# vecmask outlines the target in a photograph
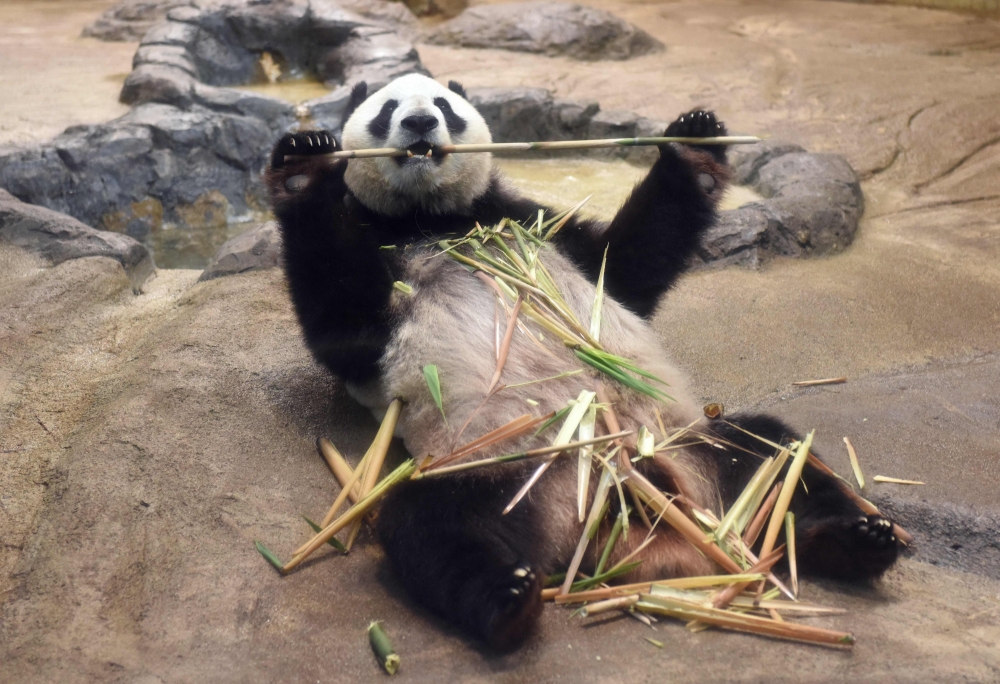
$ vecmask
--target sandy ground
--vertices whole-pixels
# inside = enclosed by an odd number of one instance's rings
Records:
[[[850,615],[814,622],[853,630],[860,640],[852,655],[664,624],[654,634],[630,619],[586,629],[560,609],[547,609],[540,635],[515,656],[489,658],[405,601],[368,538],[349,558],[323,558],[284,580],[269,572],[250,544],[262,537],[284,556],[307,534],[298,514],[323,510],[337,489],[312,447],[316,435],[329,435],[354,460],[374,432],[374,424],[305,355],[278,273],[256,273],[195,285],[196,271],[162,271],[135,297],[116,264],[89,258],[46,270],[19,254],[0,253],[0,641],[0,658],[11,681],[356,681],[380,678],[361,635],[370,618],[385,618],[405,663],[399,676],[417,681],[997,681],[1000,677],[1000,558],[995,534],[1000,474],[1000,267],[1000,23],[930,10],[830,2],[708,2],[600,3],[647,29],[669,46],[666,52],[625,63],[588,64],[510,53],[421,47],[422,59],[436,75],[474,85],[537,85],[664,119],[699,103],[717,108],[734,131],[758,133],[844,154],[864,176],[868,210],[856,243],[842,255],[818,261],[775,260],[757,272],[731,269],[693,273],[665,300],[654,325],[703,396],[733,409],[764,406],[803,429],[817,428],[820,451],[842,472],[848,472],[841,437],[853,438],[868,473],[925,480],[925,488],[873,484],[872,496],[891,496],[925,535],[915,554],[872,589],[808,583],[806,597],[848,607]],[[19,96],[0,98],[0,145],[45,139],[71,123],[104,120],[122,112],[113,99],[134,47],[75,38],[83,24],[109,3],[17,2],[0,3],[0,85]],[[974,528],[970,510],[984,514],[978,565],[947,535]],[[795,391],[791,380],[848,375],[847,385]],[[941,532],[926,518],[945,505],[959,507],[959,522]],[[661,652],[642,639],[649,634],[667,644]]]

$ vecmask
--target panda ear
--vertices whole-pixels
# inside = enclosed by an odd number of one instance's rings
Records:
[[[352,88],[349,99],[344,112],[342,124],[346,123],[357,107],[367,99],[367,94],[368,87],[366,81],[360,81]]]
[[[450,80],[448,84],[448,89],[465,99],[469,99],[468,98],[466,91],[462,85],[456,81]]]

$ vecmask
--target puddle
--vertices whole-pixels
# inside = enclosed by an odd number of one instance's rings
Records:
[[[581,212],[609,221],[614,216],[633,188],[646,174],[649,169],[630,164],[622,160],[601,161],[585,158],[564,158],[531,160],[521,159],[496,159],[497,163],[518,189],[535,199],[556,209],[564,209],[572,206],[589,195],[593,195]],[[722,200],[721,209],[728,210],[763,198],[746,186],[731,186]]]
[[[249,222],[235,222],[217,226],[190,228],[181,226],[173,227],[165,227],[151,232],[142,242],[152,254],[156,267],[164,269],[204,269],[221,245],[227,240],[258,224],[257,220]],[[269,216],[261,216],[260,221],[269,220]]]
[[[332,91],[321,82],[313,79],[302,78],[300,79],[292,79],[270,83],[262,83],[242,85],[233,87],[234,89],[252,92],[297,104],[326,95]]]

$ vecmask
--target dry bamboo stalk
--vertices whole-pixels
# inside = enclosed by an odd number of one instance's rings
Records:
[[[795,517],[793,512],[789,511],[785,514],[786,532],[786,539],[788,551],[789,568],[792,588],[792,592],[797,598],[799,594],[799,587],[797,569],[797,562],[795,532]]]
[[[775,484],[751,523],[748,527],[743,538],[744,544],[748,547],[752,547],[756,541],[762,528],[776,501],[783,484],[783,480]]]
[[[856,640],[851,634],[788,622],[778,622],[762,617],[705,607],[696,604],[658,596],[642,595],[637,607],[641,610],[669,615],[684,620],[694,620],[723,628],[789,639],[833,646],[852,646]]]
[[[818,380],[799,381],[791,383],[794,386],[806,387],[807,386],[814,386],[834,384],[842,384],[847,382],[847,377],[835,377],[837,378],[816,379]]]
[[[639,600],[639,594],[634,594],[625,596],[603,600],[587,606],[581,610],[581,616],[588,617],[607,612],[612,610],[628,608],[636,604]]]
[[[612,482],[610,468],[605,468],[596,489],[592,506],[573,557],[567,570],[565,579],[560,589],[560,594],[568,594],[574,580],[587,547],[591,540],[589,532],[597,524]]]
[[[418,474],[414,479],[419,479],[438,476],[486,466],[528,459],[572,450],[584,446],[596,444],[631,435],[632,431],[626,431],[615,435],[605,435],[596,437],[592,439],[573,442],[564,445],[545,447],[503,456],[488,458],[423,472]]]
[[[401,465],[387,478],[347,511],[339,518],[332,522],[310,540],[300,552],[296,552],[293,557],[282,569],[282,573],[286,573],[295,568],[312,553],[328,541],[340,531],[361,518],[378,503],[388,490],[390,486],[412,475],[416,471],[416,467],[410,459]]]
[[[843,492],[867,515],[881,515],[879,509],[873,504],[859,495],[845,483],[825,464],[812,454],[810,452],[809,457],[809,464],[824,473],[840,480],[838,484]],[[895,523],[893,525],[893,532],[896,536],[903,544],[908,545],[912,543],[913,539],[912,535],[899,525]]]
[[[528,413],[456,449],[451,453],[431,462],[422,470],[427,471],[436,469],[478,450],[524,433],[539,424],[554,417],[554,412],[534,420]]]
[[[340,493],[324,518],[322,527],[326,527],[336,514],[339,509],[347,499],[351,490],[358,481],[363,472],[364,458],[353,472],[349,481],[342,489]],[[310,542],[308,542],[294,551],[295,556],[304,551]]]
[[[878,475],[873,477],[874,482],[899,484],[910,485],[925,485],[925,482],[898,478]]]
[[[560,587],[549,587],[551,588],[546,588],[541,591],[541,596],[543,601],[550,601],[554,599],[558,596],[561,589]]]
[[[743,592],[753,581],[741,582],[730,585],[720,592],[713,598],[712,603],[715,608],[722,609],[726,608],[736,596]],[[758,561],[747,571],[747,574],[769,574],[774,564],[780,559],[784,552],[784,547],[780,547]]]
[[[353,470],[349,464],[331,442],[325,438],[320,438],[317,443],[321,453],[335,477],[343,488],[353,475]],[[352,504],[360,498],[359,489],[356,484],[349,491],[348,495]]]
[[[516,301],[511,312],[504,337],[499,349],[497,363],[495,372],[487,389],[487,395],[492,390],[499,380],[506,362],[516,325],[517,318],[523,302],[523,298],[519,296]]]
[[[860,489],[864,490],[865,484],[865,479],[860,466],[855,448],[848,437],[844,436],[843,440],[847,449],[851,465]]]
[[[638,593],[651,593],[653,585],[677,589],[691,589],[717,586],[745,580],[756,581],[763,579],[763,575],[757,576],[740,574],[738,575],[718,575],[687,577],[627,584],[555,596],[555,603],[560,604],[579,603],[604,599],[620,595]],[[543,590],[543,597],[545,592],[551,590]]]
[[[706,541],[704,532],[670,500],[644,477],[637,470],[632,470],[628,480],[628,486],[637,488],[650,504],[651,508],[659,514],[705,555],[730,572],[736,574],[743,571],[717,544]]]
[[[760,556],[767,556],[771,551],[784,523],[784,518],[807,460],[814,433],[810,432],[799,446],[796,454],[788,468],[782,489],[772,511],[769,524],[760,552]]]
[[[603,406],[602,417],[609,431],[615,433],[621,432],[620,425],[603,382],[599,382],[596,389],[598,403]],[[637,493],[633,488],[629,487],[629,491],[637,512],[646,528],[651,530],[653,526]],[[627,448],[623,443],[619,442],[622,447],[618,457],[619,471],[625,474],[632,470],[632,464],[628,456]]]
[[[402,399],[396,398],[390,404],[383,419],[382,423],[370,448],[372,455],[366,469],[365,477],[360,487],[362,497],[367,496],[376,484],[393,437],[402,406]],[[350,550],[357,535],[360,530],[362,519],[358,518],[349,528],[347,541],[345,547]]]
[[[621,147],[663,145],[673,143],[692,145],[720,145],[751,144],[761,142],[761,138],[753,136],[720,136],[716,137],[646,137],[582,140],[446,145],[435,146],[427,155],[438,154],[478,153],[593,149]],[[412,152],[398,148],[371,148],[360,150],[345,150],[315,156],[324,156],[335,159],[342,159],[414,156]],[[305,155],[286,155],[285,158],[298,158]]]

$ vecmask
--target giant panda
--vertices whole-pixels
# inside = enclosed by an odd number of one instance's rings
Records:
[[[283,239],[284,268],[291,297],[306,343],[317,361],[339,377],[357,400],[378,414],[397,396],[405,402],[396,431],[413,458],[449,453],[465,423],[462,444],[527,413],[544,416],[600,381],[592,371],[486,394],[495,368],[495,294],[487,283],[439,251],[435,243],[508,218],[528,222],[549,209],[513,190],[486,154],[441,154],[436,148],[447,144],[492,142],[488,127],[457,82],[444,86],[422,75],[406,75],[369,95],[363,82],[352,89],[341,136],[345,149],[392,147],[408,149],[410,157],[329,160],[337,140],[324,130],[287,134],[275,145],[266,179]],[[547,574],[567,568],[581,534],[576,501],[576,459],[559,459],[508,515],[501,512],[537,465],[526,461],[403,483],[385,499],[377,519],[377,534],[397,578],[417,602],[499,651],[517,646],[531,631],[541,611],[540,589]],[[703,416],[681,373],[668,359],[648,323],[661,295],[679,278],[705,230],[711,226],[728,176],[725,146],[667,145],[610,223],[574,217],[545,248],[544,262],[579,319],[588,321],[603,255],[607,248],[602,345],[669,382],[672,402],[658,404],[668,427],[686,426]],[[899,546],[888,519],[863,513],[831,477],[808,465],[792,502],[801,572],[852,580],[876,579],[896,561]],[[664,490],[716,511],[732,503],[764,457],[774,452],[741,429],[780,444],[796,438],[795,433],[774,417],[746,414],[698,426],[732,445],[724,450],[700,445],[638,462],[642,472]],[[533,341],[517,330],[502,376],[507,387],[582,367],[570,349],[541,334]],[[663,524],[628,581],[713,573],[718,569],[672,529]],[[656,425],[656,401],[608,380],[606,386],[623,430]],[[684,113],[665,130],[667,136],[719,136],[727,131],[710,111]],[[544,435],[505,442],[474,455],[478,458],[547,445]],[[429,363],[439,368],[446,422],[430,394],[421,369]],[[614,547],[617,559],[633,551],[644,535],[634,534]],[[412,286],[409,294],[393,287],[395,280]],[[529,333],[543,333],[522,316]]]

